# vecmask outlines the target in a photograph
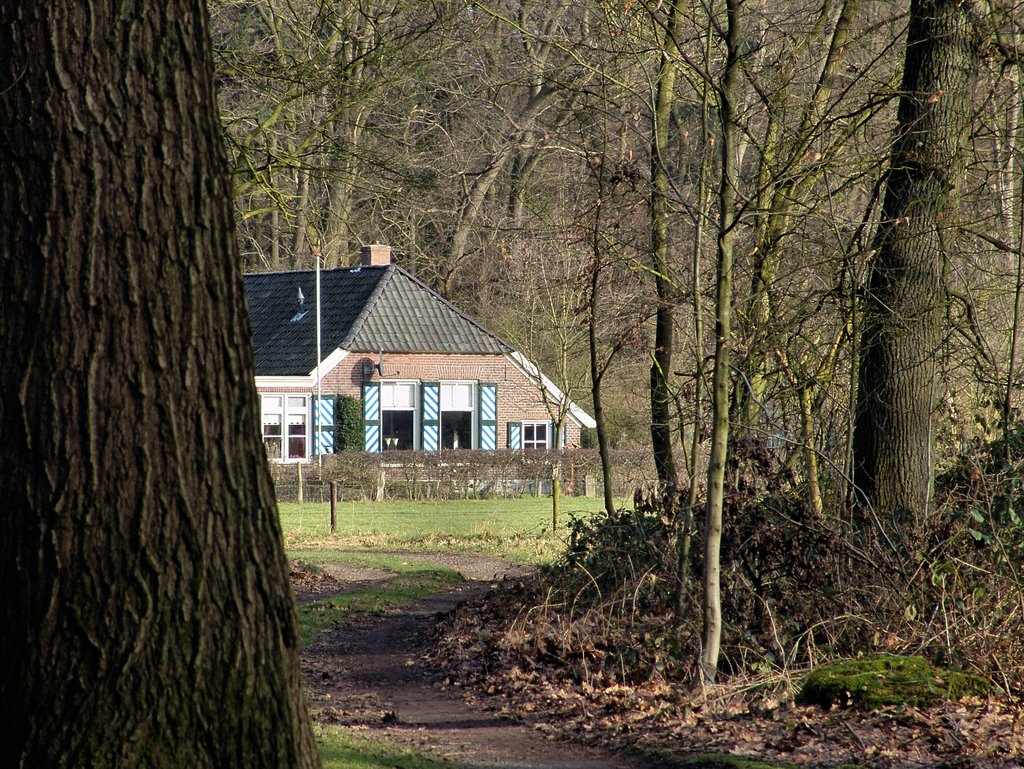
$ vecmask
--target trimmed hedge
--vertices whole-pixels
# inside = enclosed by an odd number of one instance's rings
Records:
[[[325,494],[317,486],[337,481],[341,498],[377,499],[382,487],[386,498],[411,499],[438,499],[524,496],[550,493],[550,484],[555,462],[561,463],[561,492],[567,496],[586,494],[588,484],[593,495],[601,494],[601,461],[596,451],[579,449],[565,452],[455,451],[438,452],[398,451],[376,454],[347,450],[304,464],[302,470],[305,499],[318,499]],[[612,456],[614,485],[613,494],[618,497],[631,497],[635,488],[650,487],[656,480],[649,451],[615,451]],[[271,470],[280,500],[294,499],[296,492],[299,468],[294,464],[272,463]]]

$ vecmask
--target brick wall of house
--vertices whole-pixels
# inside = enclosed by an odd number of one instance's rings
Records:
[[[321,389],[324,395],[337,394],[361,398],[363,382],[386,380],[447,381],[472,381],[497,384],[497,436],[499,449],[507,448],[507,425],[509,421],[537,420],[546,421],[550,419],[539,390],[514,365],[501,355],[411,354],[385,353],[383,378],[375,371],[364,379],[364,367],[372,367],[379,361],[376,354],[349,353],[335,368],[323,375]],[[567,443],[574,446],[580,444],[580,427],[567,419]],[[261,392],[286,393],[310,393],[309,388],[282,388],[273,386],[259,388]]]

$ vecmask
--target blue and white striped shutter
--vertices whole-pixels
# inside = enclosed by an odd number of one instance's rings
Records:
[[[335,398],[331,396],[314,397],[314,427],[317,431],[315,443],[315,452],[320,455],[335,454]]]
[[[557,422],[551,422],[551,430],[549,440],[549,447],[555,447],[558,434],[558,427]],[[565,449],[567,444],[568,425],[566,423],[563,427],[560,444],[561,449]]]
[[[380,384],[375,382],[364,384],[363,391],[364,450],[373,453],[380,453],[380,421],[381,417],[380,400]]]
[[[435,452],[439,450],[440,444],[440,382],[422,382],[422,408],[421,423],[422,427],[421,446],[423,451]]]
[[[493,451],[497,449],[497,384],[491,383],[480,383],[479,390],[480,413],[479,411],[480,436],[479,447],[484,450]]]
[[[507,424],[508,449],[511,451],[520,451],[522,448],[522,422],[509,422]]]

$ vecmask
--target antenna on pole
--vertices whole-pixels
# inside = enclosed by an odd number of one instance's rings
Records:
[[[321,376],[321,283],[320,279],[321,255],[318,249],[314,254],[316,265],[316,359],[317,400],[315,412],[315,429],[314,448],[317,456],[320,479],[322,482],[322,457],[323,453],[320,444],[321,433],[320,420],[322,395]]]

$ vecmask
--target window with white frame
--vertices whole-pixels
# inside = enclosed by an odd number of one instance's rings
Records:
[[[411,450],[415,448],[416,423],[416,410],[418,382],[382,382],[380,388],[381,420],[381,450]]]
[[[524,450],[540,450],[549,449],[550,443],[551,423],[539,421],[535,422],[525,421],[522,424],[522,446]]]
[[[477,386],[475,382],[442,382],[440,394],[440,413],[441,447],[445,449],[474,449],[474,424],[476,413],[476,390]]]
[[[292,461],[303,460],[308,457],[309,435],[309,421],[310,398],[306,395],[274,395],[261,395],[261,411],[262,437],[269,459],[280,461]]]

